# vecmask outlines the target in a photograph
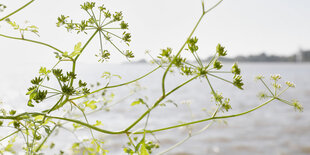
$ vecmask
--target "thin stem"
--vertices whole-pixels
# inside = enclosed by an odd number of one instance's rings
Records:
[[[76,61],[78,58],[82,53],[87,46],[94,37],[98,32],[100,30],[96,30],[93,34],[88,40],[84,46],[82,48],[79,55],[78,54],[74,60]]]
[[[216,95],[214,94],[216,94],[214,89],[213,88],[210,81],[209,80],[207,76],[206,75],[206,79],[211,90],[214,96]]]
[[[47,140],[54,131],[56,129],[57,125],[55,125],[45,138],[35,150],[35,152],[38,152]]]
[[[88,125],[89,123],[89,122],[85,113],[84,110],[72,101],[70,100],[71,103],[81,111],[85,120]],[[97,141],[94,137],[92,129],[89,128],[91,135],[93,139],[97,145],[98,146],[100,146]]]
[[[103,55],[103,47],[101,33],[99,33],[99,34],[100,45],[101,51],[100,51]]]
[[[59,52],[60,53],[64,53],[64,52],[53,46],[46,43],[41,42],[33,40],[21,38],[13,37],[1,34],[0,35],[0,36],[11,39],[22,40],[22,41],[26,41],[34,43],[43,45],[51,48]]]
[[[292,103],[286,100],[279,98],[276,99],[291,106],[293,106]]]
[[[192,30],[189,36],[188,36],[186,40],[178,52],[175,57],[171,62],[167,68],[163,76],[162,81],[162,93],[164,96],[165,92],[165,79],[167,74],[169,70],[172,66],[174,59],[176,59],[180,54],[184,48],[187,43],[187,42],[192,36],[196,30],[201,21],[205,14],[206,14],[212,10],[220,4],[223,0],[220,0],[219,2],[214,5],[214,6],[207,10],[203,12],[201,16]]]
[[[275,95],[274,94],[266,84],[260,77],[260,80],[268,90],[274,97]]]
[[[234,83],[221,77],[217,76],[213,74],[208,73],[208,75],[212,76],[219,79],[229,83],[232,84]]]
[[[116,49],[122,54],[125,55],[113,42],[109,39],[106,40],[109,41],[112,46]],[[107,38],[108,38],[102,31],[101,33]]]
[[[120,39],[121,39],[123,38],[111,32],[107,31],[103,29],[101,30],[105,32],[106,32]]]
[[[109,134],[122,134],[126,132],[122,131],[110,131],[102,129],[99,128],[89,124],[81,121],[68,118],[63,117],[51,116],[46,116],[46,117],[54,119],[62,120],[75,123],[82,125],[88,128],[90,128],[99,132]]]
[[[190,34],[187,38],[185,42],[183,44],[174,58],[169,65],[165,71],[163,75],[162,82],[162,93],[164,96],[165,92],[165,81],[167,74],[169,70],[172,66],[173,65],[173,61],[179,56],[181,52],[185,47],[187,43],[187,42],[192,36],[198,26],[202,19],[205,14],[206,13],[203,13],[197,22]]]
[[[11,16],[20,11],[35,1],[33,0],[30,1],[18,9],[14,11],[6,16],[0,19],[0,21],[1,21]]]
[[[103,28],[103,30],[106,29],[123,29],[121,28]]]
[[[209,67],[216,57],[217,53],[215,53],[211,60],[209,62],[207,66],[205,67],[208,68]]]
[[[49,87],[44,85],[41,85],[41,87],[47,88],[55,91],[59,93],[63,93],[62,92],[54,88]]]
[[[279,96],[283,94],[286,90],[290,88],[288,85],[287,88],[280,92],[277,96]]]
[[[213,123],[212,121],[211,123],[210,123],[197,132],[193,134],[189,133],[187,137],[185,137],[185,138],[174,145],[163,151],[159,153],[158,154],[158,155],[162,155],[165,154],[170,151],[179,146],[188,140],[192,137],[197,135],[203,132],[210,127]]]
[[[240,113],[232,115],[221,116],[217,117],[212,117],[204,119],[199,120],[186,123],[181,124],[168,127],[159,129],[152,130],[148,130],[145,132],[150,133],[151,133],[167,130],[176,128],[184,126],[189,126],[187,125],[195,124],[208,121],[212,120],[221,119],[230,118],[239,116],[247,114],[260,108],[266,105],[272,101],[276,99],[274,98],[271,99],[260,105],[247,111]],[[137,134],[143,134],[140,132],[136,132],[138,133],[134,133]]]
[[[230,71],[208,71],[208,73],[233,73]]]
[[[183,83],[166,94],[165,94],[158,99],[153,105],[152,107],[145,112],[133,123],[127,128],[123,131],[127,131],[126,132],[130,130],[132,128],[138,123],[148,114],[155,108],[157,107],[159,103],[172,93],[188,83],[197,78],[199,76],[196,76]]]
[[[160,68],[160,66],[156,68],[144,75],[138,78],[131,81],[116,85],[111,86],[107,86],[94,91],[89,93],[90,94],[88,94],[78,97],[70,99],[70,100],[74,100],[82,98],[87,96],[98,92],[106,89],[118,87],[130,84],[131,83],[135,82],[141,79],[142,79],[147,76],[154,72]]]
[[[19,132],[21,130],[16,130],[16,131],[12,133],[1,139],[0,138],[0,142],[13,135]]]

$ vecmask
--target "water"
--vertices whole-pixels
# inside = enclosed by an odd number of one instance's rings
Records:
[[[224,115],[233,114],[245,111],[254,107],[263,102],[255,97],[260,90],[265,90],[261,83],[253,81],[255,76],[261,74],[267,77],[271,74],[280,74],[283,78],[282,82],[288,80],[294,82],[298,88],[288,90],[283,97],[289,99],[296,98],[304,105],[304,112],[300,113],[295,111],[293,107],[287,105],[279,102],[274,102],[256,111],[241,117],[226,119],[227,125],[222,121],[217,121],[208,129],[197,136],[194,136],[177,148],[167,154],[177,155],[216,154],[222,155],[230,154],[263,154],[267,155],[272,154],[284,155],[297,154],[310,154],[310,107],[309,103],[310,99],[310,83],[307,81],[310,76],[310,64],[274,63],[241,63],[240,65],[245,85],[245,90],[241,91],[227,83],[211,78],[214,88],[218,91],[222,92],[225,97],[231,98],[232,110]],[[186,85],[167,98],[174,101],[178,106],[169,103],[164,107],[159,107],[152,112],[150,117],[148,129],[154,129],[176,124],[180,121],[184,122],[206,118],[207,116],[206,112],[201,109],[212,111],[215,103],[211,103],[211,97],[209,88],[206,80],[202,79]],[[134,85],[125,86],[119,89],[111,89],[115,94],[115,98],[112,103],[116,103],[110,110],[110,112],[100,112],[89,116],[89,119],[100,120],[104,123],[103,129],[112,130],[122,130],[131,123],[147,109],[144,106],[138,105],[131,108],[130,103],[140,97],[148,96],[145,100],[149,105],[153,103],[161,96],[161,77],[162,71],[157,71],[149,77],[140,81],[139,84],[147,89],[142,89],[128,98],[122,99],[129,94],[134,87]],[[24,106],[27,99],[25,95],[25,90],[29,86],[29,82],[25,83],[25,78],[28,82],[37,70],[32,65],[26,65],[24,70],[20,70],[16,73],[17,68],[12,68],[9,70],[2,69],[3,74],[0,77],[0,97],[7,108],[11,107],[16,108],[21,112],[30,109]],[[129,81],[151,70],[153,66],[138,64],[124,65],[84,65],[78,66],[78,74],[86,81],[99,81],[104,84],[104,80],[100,78],[101,74],[105,71],[121,75],[123,79],[112,78],[111,85],[120,83],[122,81]],[[161,147],[153,153],[155,154],[168,148],[187,136],[188,128],[173,129],[165,132],[160,132],[156,133],[156,137],[160,143]],[[95,133],[98,136],[102,137],[105,141],[105,147],[110,149],[110,154],[120,154],[123,146],[127,140],[124,135],[118,136],[112,136]],[[75,136],[62,129],[54,139],[62,142],[61,144],[57,143],[55,148],[70,148],[69,142],[77,141]],[[176,74],[168,76],[167,81],[167,90],[170,90],[186,79],[182,78]],[[193,126],[193,132],[196,132],[210,122],[206,122]],[[87,130],[83,130],[78,133],[84,137],[89,134]],[[142,122],[136,129],[142,128],[144,124]],[[47,104],[40,107],[51,106]],[[224,75],[228,79],[232,77]],[[232,64],[224,64],[229,66]]]

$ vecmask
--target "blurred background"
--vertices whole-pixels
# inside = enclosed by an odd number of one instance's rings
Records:
[[[166,154],[183,155],[210,154],[273,154],[284,155],[299,154],[303,155],[310,154],[310,104],[310,86],[309,82],[310,72],[310,16],[310,1],[304,0],[295,1],[291,0],[254,0],[250,1],[244,0],[224,1],[215,9],[207,14],[194,35],[198,37],[199,54],[201,58],[206,60],[214,54],[216,45],[220,42],[228,51],[228,58],[223,60],[225,69],[229,70],[234,61],[239,61],[245,83],[245,90],[241,91],[227,84],[211,78],[215,88],[231,99],[233,109],[227,114],[241,112],[256,106],[263,102],[257,98],[257,94],[264,89],[260,83],[254,81],[254,77],[258,75],[265,75],[268,81],[270,74],[281,74],[283,78],[282,86],[286,80],[296,83],[296,88],[289,90],[284,96],[288,99],[297,98],[304,107],[304,112],[298,112],[292,107],[282,103],[275,102],[259,110],[242,117],[227,120],[228,124],[219,121],[201,134],[192,138],[176,149]],[[79,75],[88,82],[101,81],[100,76],[106,71],[121,75],[124,81],[133,79],[156,67],[144,62],[151,60],[145,51],[156,57],[162,48],[171,47],[176,52],[186,39],[201,14],[201,1],[173,0],[165,1],[135,0],[129,1],[113,0],[95,1],[114,11],[123,11],[125,21],[129,23],[129,30],[132,34],[132,41],[129,48],[135,53],[135,60],[141,63],[127,63],[127,59],[115,50],[111,55],[111,60],[106,63],[98,63],[95,56],[99,51],[99,37],[95,39],[80,59],[77,69]],[[4,108],[15,108],[22,112],[29,108],[25,106],[27,101],[26,90],[30,85],[30,80],[37,75],[41,65],[50,68],[57,62],[52,49],[26,42],[18,41],[0,37],[1,54],[0,59],[0,100]],[[21,25],[27,21],[31,24],[39,27],[39,37],[31,34],[25,34],[27,38],[49,43],[65,51],[72,51],[75,44],[80,41],[84,43],[90,36],[83,34],[68,33],[64,28],[56,28],[57,17],[61,15],[68,15],[72,19],[78,21],[88,16],[79,8],[83,0],[52,1],[36,1],[28,7],[10,18]],[[151,128],[163,127],[168,124],[176,124],[181,120],[195,120],[206,116],[204,109],[212,110],[210,91],[206,82],[198,80],[182,89],[169,98],[180,106],[167,105],[152,113]],[[160,79],[163,71],[159,71],[150,77],[141,81],[140,85],[147,88],[140,92],[130,100],[125,100],[106,113],[94,115],[95,118],[101,117],[106,129],[121,129],[131,122],[144,111],[143,107],[136,107],[140,110],[122,108],[124,104],[130,107],[130,103],[138,96],[147,96],[150,104],[160,96]],[[161,147],[158,152],[164,150],[186,137],[188,129],[183,128],[157,134]],[[123,147],[120,143],[127,142],[122,137],[106,136],[106,147],[111,149],[110,154],[120,154],[119,150]],[[20,7],[28,1],[2,1],[7,7],[4,11],[0,13],[0,18]],[[14,31],[7,23],[0,22],[0,34],[19,37],[19,33]],[[169,88],[175,86],[184,79],[174,73],[168,77]],[[130,85],[115,91],[115,101],[119,100],[132,89]],[[71,148],[65,142],[74,142],[74,137],[63,139],[61,134],[68,134],[61,131],[57,138],[64,142],[55,148]],[[204,4],[208,8],[218,1],[208,0]],[[203,123],[194,127],[195,131],[207,124]],[[183,56],[190,60],[194,59],[185,52]]]

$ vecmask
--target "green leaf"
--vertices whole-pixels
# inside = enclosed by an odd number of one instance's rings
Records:
[[[32,92],[29,97],[29,100],[31,100],[38,94],[36,92]]]
[[[97,120],[96,119],[96,124],[92,125],[95,126],[99,126],[104,124],[100,121],[98,120]]]
[[[68,56],[72,58],[75,57],[77,55],[78,55],[82,52],[80,52],[82,48],[80,47],[82,46],[81,42],[78,42],[74,47],[74,51]]]
[[[91,108],[93,110],[97,108],[98,107],[94,104],[98,102],[93,100],[91,100],[93,101],[88,101],[84,102],[85,106]]]
[[[33,91],[37,89],[35,88],[32,89],[25,94],[28,95],[32,94]]]
[[[149,155],[149,154],[145,146],[145,142],[143,141],[141,145],[140,151],[139,155]]]
[[[72,126],[73,124],[74,129],[76,129],[82,127],[80,124],[73,123]]]
[[[138,100],[133,102],[132,101],[131,106],[137,105],[141,103],[140,100]]]
[[[81,47],[82,43],[81,45],[81,42],[79,42],[75,45],[74,50],[75,51],[81,51],[82,48]]]
[[[32,100],[28,100],[27,106],[32,107],[34,107],[33,103],[32,105]]]

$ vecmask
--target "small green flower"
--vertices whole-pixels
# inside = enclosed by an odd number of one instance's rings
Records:
[[[225,49],[225,47],[224,47],[219,44],[218,44],[216,48],[216,52],[218,53],[218,56],[226,56],[227,55],[227,51]]]
[[[290,87],[294,88],[295,86],[295,84],[289,81],[287,81],[286,84],[287,85]]]
[[[281,77],[279,74],[273,74],[275,75],[271,75],[271,79],[275,80],[276,81],[277,81],[282,78]]]
[[[67,72],[67,77],[69,77],[71,79],[76,79],[77,74],[76,74],[72,72]]]
[[[181,69],[182,73],[188,76],[188,75],[192,75],[193,73],[192,69],[191,68],[187,66],[183,66]]]
[[[297,110],[301,112],[303,111],[303,107],[299,102],[298,100],[293,100],[292,103],[296,111]]]
[[[126,23],[123,21],[120,23],[121,29],[128,29],[128,23]]]
[[[230,99],[229,98],[225,98],[224,103],[222,105],[222,109],[226,110],[227,113],[229,109],[233,109],[232,108],[229,102],[230,102]]]
[[[88,84],[86,82],[82,82],[82,80],[79,80],[79,87],[84,87]]]
[[[59,77],[63,76],[62,71],[62,69],[52,69],[52,74],[53,72],[54,76],[58,78]]]
[[[260,92],[257,96],[261,99],[265,99],[271,97],[269,96],[264,92]]]
[[[264,78],[264,76],[260,75],[259,75],[255,77],[256,80],[260,80]]]
[[[62,89],[63,94],[68,95],[72,95],[75,91],[73,87],[71,85],[71,87],[67,85],[63,85],[61,89]]]
[[[82,5],[80,5],[81,7],[81,9],[85,10],[85,11],[93,9],[95,6],[95,2],[86,2]]]
[[[182,56],[177,56],[176,58],[175,56],[172,62],[176,67],[182,67],[184,62],[186,61],[186,59],[181,57]]]
[[[169,58],[172,52],[172,49],[168,47],[167,49],[161,49],[161,51],[162,51],[160,55],[163,57]]]
[[[131,41],[130,37],[131,39],[131,34],[129,33],[124,32],[123,35],[123,36],[122,40],[126,42],[130,42]]]
[[[99,11],[103,11],[107,9],[103,6],[105,5],[103,3],[102,5],[98,7]]]
[[[223,98],[224,98],[221,93],[215,92],[217,93],[212,92],[212,94],[214,98],[214,100],[218,103],[222,103]]]
[[[239,68],[237,63],[234,63],[231,70],[233,74],[234,73],[236,75],[240,75],[241,72],[240,68]]]
[[[123,18],[122,12],[115,12],[115,14],[113,16],[113,20],[116,21],[121,21]]]
[[[281,84],[273,83],[272,82],[272,86],[277,89],[283,88],[282,87],[282,85]]]
[[[242,76],[240,75],[238,75],[234,77],[234,79],[233,84],[240,89],[244,89],[241,87],[245,84],[242,82]]]
[[[133,52],[128,50],[126,50],[125,55],[127,58],[134,58]]]
[[[105,12],[104,13],[105,18],[111,18],[112,15],[111,14],[109,11],[109,10]]]
[[[187,41],[188,47],[188,48],[192,53],[197,51],[198,50],[198,46],[195,44],[198,42],[198,38],[196,37],[192,38],[191,38]]]
[[[90,89],[86,88],[83,88],[82,91],[83,94],[89,94],[90,93]]]
[[[220,61],[216,60],[215,60],[213,64],[213,68],[218,69],[216,70],[220,70],[223,66]]]
[[[70,17],[68,16],[61,15],[61,16],[57,18],[57,22],[58,21],[56,24],[58,28],[59,27],[65,24],[66,24],[66,19]]]
[[[59,77],[59,80],[65,83],[65,82],[69,81],[69,77],[67,76],[63,76]]]
[[[36,96],[32,99],[37,103],[41,102],[46,98],[47,94],[47,90],[43,90],[43,91],[40,90],[36,92]]]
[[[200,76],[205,76],[208,72],[206,67],[198,67],[196,71],[196,73]]]
[[[41,81],[42,83],[43,79],[40,77],[35,77],[35,79],[31,80],[31,83],[35,85],[39,85]]]

